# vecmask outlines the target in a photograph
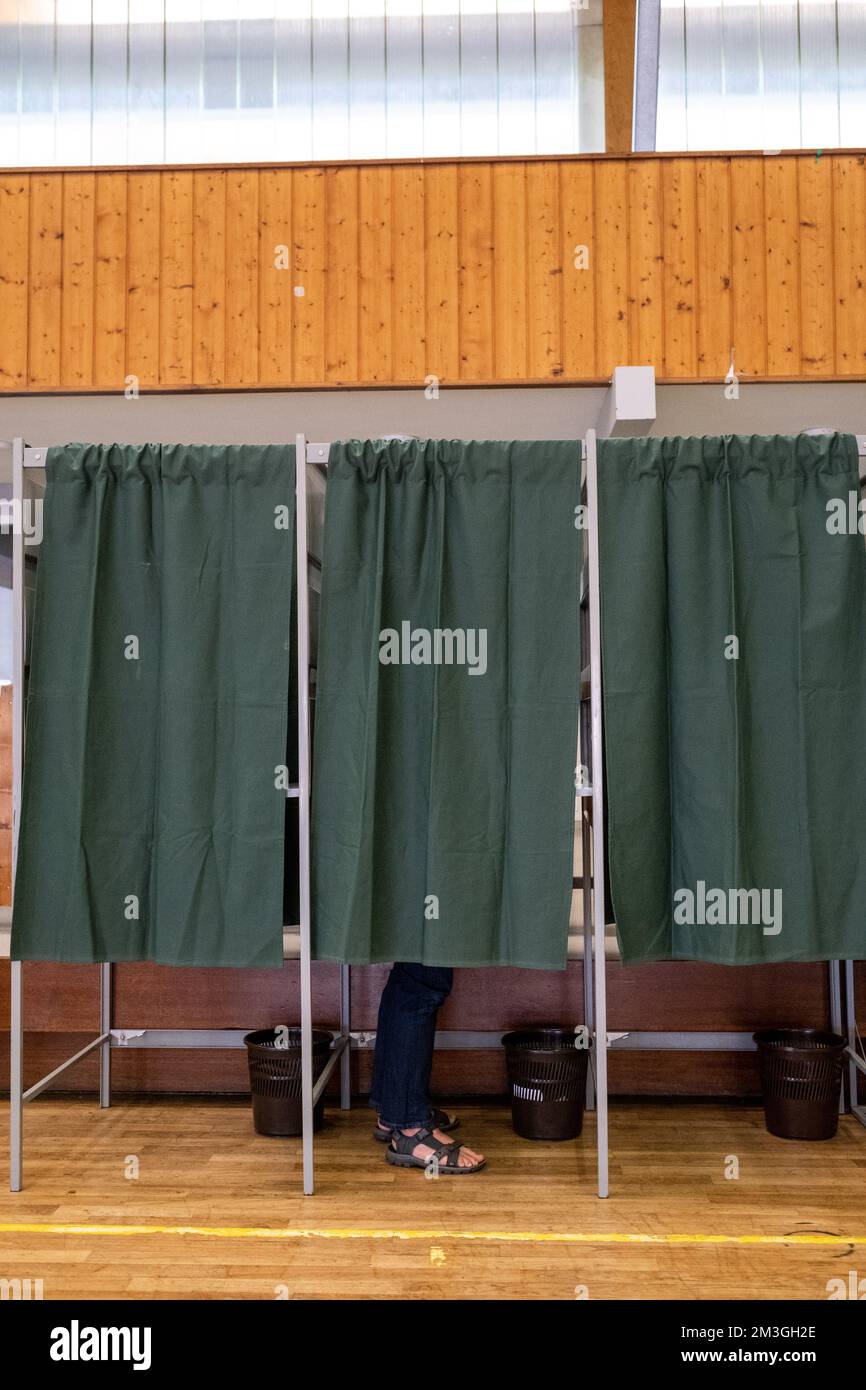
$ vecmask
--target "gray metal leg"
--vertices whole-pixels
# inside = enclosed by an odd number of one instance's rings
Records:
[[[829,974],[830,1027],[832,1031],[842,1034],[842,1000],[840,962],[836,960],[828,961]],[[844,1114],[846,1107],[844,1075],[840,1090],[839,1113]]]
[[[653,151],[656,147],[656,136],[659,74],[660,18],[661,7],[660,0],[641,0],[637,10],[635,60],[634,100],[632,146],[635,151]]]
[[[112,1025],[112,963],[102,963],[100,967],[100,1018],[99,1033],[108,1035],[100,1048],[100,1067],[99,1100],[100,1108],[109,1108],[111,1104],[111,1045],[110,1032]]]
[[[22,997],[22,962],[11,961],[10,1076],[10,1191],[21,1192],[23,1179],[22,1162],[23,1144],[23,1032]]]
[[[609,1193],[608,1066],[606,985],[604,824],[602,677],[601,662],[599,541],[596,434],[594,430],[588,430],[586,441],[586,470],[589,525],[588,535],[591,690],[592,802],[594,982],[595,990],[595,1056],[596,1066],[598,1197],[605,1198]]]
[[[303,1193],[310,1196],[314,1192],[312,1028],[310,882],[310,733],[309,710],[309,623],[306,454],[306,439],[302,433],[296,436],[296,544],[298,713],[300,958],[303,1181]]]
[[[351,983],[350,966],[343,964],[340,968],[340,1031],[343,1036],[348,1037],[351,1029]],[[341,1109],[348,1110],[351,1106],[351,1047],[347,1045],[341,1057]]]
[[[593,889],[594,905],[593,923],[594,929],[594,975],[596,1012],[595,1045],[597,1109],[598,1196],[605,1199],[609,1193],[609,1153],[606,976],[604,900],[603,836],[598,827],[593,827],[593,844],[597,878]]]
[[[589,824],[581,805],[581,836],[582,852],[581,857],[583,886],[582,890],[584,1021],[591,1038],[594,1030],[593,969],[592,934],[591,867],[591,837]],[[595,1109],[595,1092],[594,1069],[595,1059],[591,1057],[592,1064],[587,1069],[586,1098],[586,1109],[591,1112]]]
[[[854,989],[854,960],[846,960],[844,964],[845,984],[845,1017],[848,1046],[852,1054],[856,1054],[858,1045],[856,1019],[856,1009]],[[853,1111],[858,1104],[858,1069],[853,1057],[849,1054],[848,1067],[848,1104]]]
[[[830,1028],[834,1031],[841,1032],[842,1022],[840,963],[835,960],[828,961],[829,973]]]
[[[23,526],[13,528],[12,547],[13,571],[13,723],[12,740],[13,766],[12,773],[13,825],[12,868],[13,903],[20,827],[23,777],[24,729],[24,680],[26,631],[25,560]],[[13,960],[11,964],[10,1050],[10,1189],[16,1192],[22,1189],[23,1173],[23,972],[22,962]],[[13,440],[12,461],[12,496],[19,504],[19,517],[23,517],[24,489],[24,441],[20,437]]]

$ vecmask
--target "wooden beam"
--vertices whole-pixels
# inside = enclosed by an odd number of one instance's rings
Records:
[[[629,153],[632,148],[632,137],[635,33],[637,0],[604,0],[603,9],[604,82],[605,94],[605,145],[607,153]]]

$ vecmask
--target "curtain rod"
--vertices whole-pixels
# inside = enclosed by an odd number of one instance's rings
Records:
[[[308,442],[306,448],[308,464],[316,464],[323,468],[327,469],[330,443],[326,442]],[[45,468],[45,457],[48,451],[47,447],[28,447],[24,450],[24,468]],[[860,458],[866,457],[866,435],[856,436],[858,445],[858,454]],[[584,442],[581,438],[580,442],[583,448]]]

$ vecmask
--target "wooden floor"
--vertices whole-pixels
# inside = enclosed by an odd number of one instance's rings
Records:
[[[589,1116],[582,1139],[562,1144],[525,1142],[514,1136],[505,1108],[462,1107],[463,1134],[490,1157],[488,1171],[474,1177],[427,1179],[421,1172],[392,1169],[370,1137],[371,1113],[360,1105],[347,1114],[332,1109],[317,1143],[316,1196],[300,1195],[300,1142],[255,1136],[246,1103],[231,1101],[127,1101],[101,1113],[92,1100],[40,1100],[26,1111],[25,1189],[10,1195],[5,1156],[0,1167],[0,1278],[42,1279],[44,1298],[325,1299],[353,1298],[592,1299],[825,1299],[828,1280],[866,1269],[866,1131],[851,1117],[843,1118],[837,1140],[822,1144],[785,1143],[766,1133],[761,1110],[744,1106],[617,1102],[611,1112],[611,1198],[601,1203],[595,1196],[594,1122]],[[2,1106],[4,1156],[8,1106]],[[736,1160],[740,1177],[725,1178]]]

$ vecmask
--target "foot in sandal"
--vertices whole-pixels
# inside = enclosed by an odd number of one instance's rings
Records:
[[[386,1161],[395,1166],[414,1167],[435,1171],[440,1175],[467,1175],[478,1171],[486,1165],[486,1157],[464,1145],[458,1145],[440,1129],[432,1130],[421,1126],[394,1130],[391,1135],[386,1156]]]
[[[459,1127],[460,1122],[457,1117],[438,1108],[432,1108],[428,1117],[427,1124],[429,1128],[446,1132],[450,1132]],[[394,1127],[382,1124],[381,1117],[377,1116],[377,1124],[372,1136],[383,1143],[389,1142]]]

